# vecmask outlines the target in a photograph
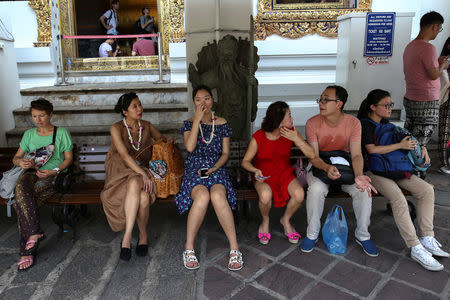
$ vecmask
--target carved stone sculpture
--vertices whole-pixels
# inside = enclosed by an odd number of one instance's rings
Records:
[[[250,122],[254,121],[256,117],[257,105],[258,98],[257,89],[258,84],[254,74],[256,70],[259,58],[257,54],[257,48],[253,46],[253,53],[250,53],[250,40],[237,39],[231,35],[227,35],[218,42],[209,43],[199,52],[196,67],[192,64],[189,65],[189,78],[194,88],[199,85],[205,85],[217,91],[217,98],[213,108],[216,114],[225,118],[233,130],[233,140],[240,140],[248,139],[250,135]]]

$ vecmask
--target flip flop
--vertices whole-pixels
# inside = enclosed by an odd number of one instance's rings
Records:
[[[32,245],[32,247],[24,250],[26,254],[31,255],[36,251],[37,251],[38,247],[40,242],[44,240],[47,237],[43,234],[40,234],[37,240],[31,240],[29,239],[26,244],[25,247],[26,248],[30,245]]]
[[[260,243],[264,245],[267,245],[269,242],[271,238],[271,234],[269,233],[258,233],[258,238]]]
[[[33,266],[34,266],[34,259],[32,256],[31,258],[27,258],[21,259],[18,263],[18,271],[25,271],[29,269]],[[28,263],[31,262],[31,265],[26,268],[21,269],[20,266],[24,264]]]

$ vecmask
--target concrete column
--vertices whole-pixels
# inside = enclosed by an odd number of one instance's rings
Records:
[[[212,43],[214,39],[219,40],[225,35],[230,34],[238,38],[240,36],[244,38],[249,36],[249,19],[253,9],[253,0],[185,0],[185,7],[186,57],[187,69],[190,63],[196,64],[197,58],[197,54],[208,42]],[[192,88],[188,80],[188,98],[191,99]],[[188,101],[192,111],[192,101]]]

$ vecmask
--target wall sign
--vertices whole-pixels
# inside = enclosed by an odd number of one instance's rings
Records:
[[[366,32],[364,52],[364,56],[370,56],[374,57],[383,56],[392,56],[393,43],[393,39],[395,20],[395,12],[389,13],[374,13],[368,12],[366,19]]]

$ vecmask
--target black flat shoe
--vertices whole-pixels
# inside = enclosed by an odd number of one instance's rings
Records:
[[[139,245],[139,241],[138,239],[136,246],[136,255],[141,257],[149,255],[148,254],[148,245],[146,244]]]
[[[121,241],[120,248],[121,248],[120,255],[120,259],[127,261],[129,261],[131,258],[131,246],[130,244],[130,248],[128,248],[122,247],[122,243]]]

